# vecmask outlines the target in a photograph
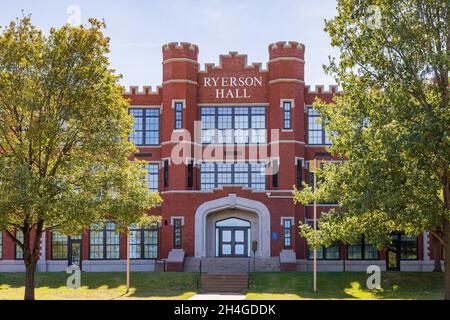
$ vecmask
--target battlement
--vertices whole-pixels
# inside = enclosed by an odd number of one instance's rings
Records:
[[[197,45],[191,43],[185,42],[173,42],[167,44],[163,46],[163,60],[174,59],[189,59],[197,61],[198,59],[199,49]]]
[[[293,41],[280,41],[269,45],[269,55],[271,60],[278,58],[288,57],[291,58],[297,58],[304,61],[305,46],[299,42]]]
[[[203,71],[199,69],[199,73],[207,73],[213,70],[219,70],[223,68],[228,68],[232,63],[236,68],[242,66],[246,69],[254,69],[260,73],[267,72],[267,69],[263,69],[262,63],[256,62],[249,65],[248,62],[248,55],[244,54],[240,54],[232,50],[229,54],[223,54],[219,56],[219,64],[218,66],[213,63],[206,63]],[[236,60],[239,62],[236,64]]]
[[[311,94],[338,94],[342,92],[339,90],[338,86],[334,85],[329,85],[326,91],[324,85],[316,85],[313,90],[311,86],[310,85],[306,85],[305,88],[306,93]]]
[[[143,86],[142,89],[138,86],[131,86],[128,88],[123,87],[122,91],[123,95],[160,95],[162,87],[161,86],[157,86],[155,91],[153,91],[152,86]]]

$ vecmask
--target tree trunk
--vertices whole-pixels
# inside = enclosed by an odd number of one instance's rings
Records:
[[[433,246],[433,250],[434,250],[433,254],[434,264],[434,268],[433,272],[442,272],[441,262],[442,258],[441,252],[442,250],[442,245],[441,243],[436,237],[432,236]]]
[[[450,300],[450,221],[445,221],[447,222],[444,222],[443,234],[445,242],[444,248],[445,252],[444,261],[444,272],[445,286],[444,290],[445,294],[444,300]]]
[[[33,259],[32,259],[27,262],[25,260],[26,272],[25,291],[24,300],[35,300],[35,275],[37,262]]]

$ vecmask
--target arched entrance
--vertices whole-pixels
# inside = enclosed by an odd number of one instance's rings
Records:
[[[251,241],[255,240],[258,241],[258,250],[256,254],[259,257],[270,257],[270,214],[268,208],[262,203],[258,201],[238,197],[234,194],[231,194],[227,197],[218,199],[207,202],[201,205],[197,210],[195,216],[195,257],[247,257],[251,256]]]

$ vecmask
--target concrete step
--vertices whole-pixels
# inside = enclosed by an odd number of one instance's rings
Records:
[[[218,293],[222,292],[243,293],[248,289],[248,283],[249,279],[248,275],[228,275],[220,274],[222,275],[214,274],[201,274],[200,285],[204,292],[213,292]]]
[[[200,258],[188,257],[185,259],[184,270],[186,272],[199,272],[200,268],[200,261],[203,273],[223,274],[247,274],[249,271],[249,264],[250,266],[250,272],[276,272],[280,271],[279,257],[260,258],[256,258],[256,269],[255,267],[253,258]]]

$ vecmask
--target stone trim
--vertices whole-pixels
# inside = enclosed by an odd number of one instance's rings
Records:
[[[192,84],[198,86],[198,82],[186,79],[173,79],[171,80],[170,80],[163,82],[163,85],[172,84],[178,84],[183,83]]]
[[[279,79],[269,81],[269,85],[284,82],[292,82],[302,84],[306,83],[303,80],[291,78],[281,78]]]
[[[174,220],[176,219],[180,219],[183,227],[185,224],[185,217],[183,216],[172,216],[170,219],[170,225],[174,225]]]
[[[270,225],[270,213],[268,208],[261,202],[239,197],[235,194],[229,194],[228,197],[218,199],[206,202],[199,206],[195,214],[195,257],[206,257],[207,253],[206,248],[206,238],[207,216],[212,213],[230,208],[235,208],[253,212],[258,215],[258,241],[259,245],[258,252],[258,256],[263,257],[270,257],[271,226]]]

